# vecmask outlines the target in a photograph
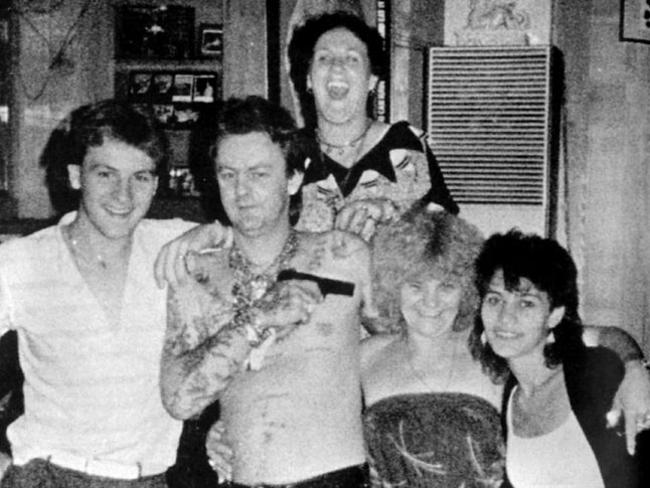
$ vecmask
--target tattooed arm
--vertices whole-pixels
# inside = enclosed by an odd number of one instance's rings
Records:
[[[215,401],[228,385],[235,374],[241,371],[251,349],[244,330],[233,326],[234,314],[231,305],[225,300],[208,292],[198,283],[192,280],[184,286],[170,290],[168,297],[167,327],[162,355],[160,384],[163,403],[169,414],[178,419],[186,419],[198,414],[207,406]]]

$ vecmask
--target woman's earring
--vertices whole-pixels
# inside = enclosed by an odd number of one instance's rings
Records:
[[[551,329],[548,334],[546,340],[546,344],[551,344],[555,343],[555,338],[553,329]]]
[[[487,343],[487,339],[485,331],[483,331],[480,336],[480,340],[482,345],[485,346]]]

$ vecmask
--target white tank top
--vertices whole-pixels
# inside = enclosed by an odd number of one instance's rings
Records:
[[[508,429],[506,463],[507,474],[514,488],[604,488],[604,483],[594,454],[572,410],[568,417],[558,428],[549,433],[531,438],[520,437],[514,434],[511,416],[511,404],[516,387],[512,392],[508,401],[507,420]]]

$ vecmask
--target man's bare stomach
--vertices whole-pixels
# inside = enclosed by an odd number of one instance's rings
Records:
[[[301,348],[281,345],[269,356],[260,371],[244,373],[231,384],[221,400],[221,414],[226,426],[227,438],[234,450],[233,481],[246,484],[264,483],[283,484],[305,479],[349,466],[363,463],[365,459],[360,413],[361,405],[358,366],[358,351],[356,343],[346,346],[332,342],[310,347],[306,340]]]

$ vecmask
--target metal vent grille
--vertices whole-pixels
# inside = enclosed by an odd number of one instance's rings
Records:
[[[548,192],[548,174],[550,149],[551,65],[551,47],[448,47],[430,48],[428,62],[427,127],[429,139],[453,196],[459,203],[534,205],[545,205]]]

